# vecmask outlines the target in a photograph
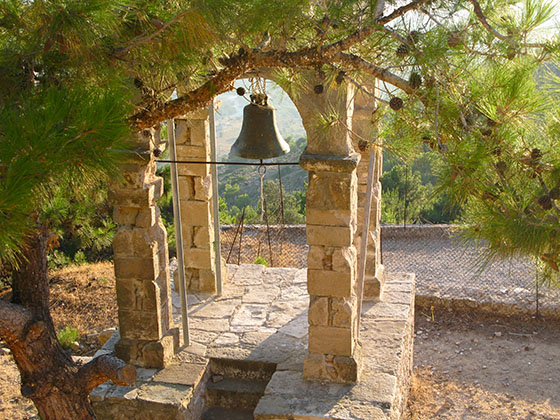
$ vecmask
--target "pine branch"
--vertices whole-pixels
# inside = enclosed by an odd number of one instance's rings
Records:
[[[407,81],[385,69],[377,66],[354,54],[340,53],[334,58],[338,61],[346,65],[366,72],[381,80],[391,84],[409,94],[414,93],[414,90]]]
[[[424,4],[428,2],[428,0],[415,0],[410,3],[400,7],[395,10],[387,16],[378,18],[377,23],[381,25],[384,25],[402,16],[411,10],[415,10],[419,8]]]
[[[468,0],[473,6],[476,17],[486,30],[492,34],[497,38],[508,43],[508,44],[514,48],[517,48],[518,46],[514,39],[502,34],[490,25],[478,1],[476,0]],[[529,48],[545,48],[547,45],[540,43],[526,43],[525,46]]]
[[[190,12],[190,10],[186,10],[179,13],[174,17],[168,21],[164,23],[160,21],[156,20],[151,20],[158,29],[151,33],[147,34],[145,33],[141,35],[136,37],[129,41],[127,46],[119,49],[113,54],[117,58],[122,59],[128,52],[138,46],[150,41],[157,36],[163,32],[172,25],[178,21],[188,13]],[[154,23],[159,21],[159,24]]]
[[[136,368],[115,357],[107,355],[103,355],[93,359],[79,369],[76,375],[77,379],[84,387],[89,392],[99,385],[109,380],[113,381],[116,385],[133,385],[136,380]]]

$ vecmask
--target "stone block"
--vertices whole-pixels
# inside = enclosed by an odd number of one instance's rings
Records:
[[[132,233],[132,229],[128,227],[120,227],[113,239],[113,245],[114,255],[117,257],[130,257],[134,256],[134,252],[132,239],[133,235]]]
[[[310,246],[309,248],[307,260],[308,264],[308,268],[312,269],[323,270],[332,270],[333,266],[332,261],[332,254],[336,248],[332,248],[321,246]]]
[[[327,297],[322,297],[312,296],[310,302],[308,314],[308,321],[310,325],[323,326],[328,326],[329,314],[329,303]]]
[[[197,158],[201,161],[206,161],[210,159],[209,151],[206,147],[197,145],[177,145],[176,149],[176,153],[179,161],[185,157],[190,158]]]
[[[308,209],[327,210],[351,210],[353,201],[355,200],[356,186],[357,179],[354,174],[324,173],[313,173],[309,178],[309,182],[306,205]]]
[[[348,227],[338,227],[318,225],[313,225],[307,224],[307,243],[310,245],[329,246],[338,247],[347,247],[352,245],[354,233],[352,228]]]
[[[152,205],[147,208],[143,208],[139,209],[134,225],[138,227],[145,228],[149,228],[153,226],[157,221],[160,216],[160,209],[156,205]]]
[[[216,291],[216,273],[212,270],[203,270],[203,269],[199,271],[199,281],[197,289],[198,292],[215,293]]]
[[[180,200],[181,212],[181,219],[183,226],[210,226],[210,210],[209,203],[205,201],[194,201]]]
[[[211,176],[206,176],[202,177],[194,177],[194,188],[195,192],[194,199],[202,201],[209,201],[212,196],[212,191]]]
[[[308,269],[308,291],[310,295],[317,296],[349,297],[351,294],[353,276],[347,274],[339,273],[332,271],[318,270]]]
[[[198,177],[190,176],[178,176],[178,184],[179,194],[180,200],[193,200],[195,195],[194,179]]]
[[[161,382],[165,383],[192,386],[196,386],[205,373],[207,364],[184,363],[182,364],[174,364],[170,365],[156,374],[153,378],[153,382]]]
[[[354,344],[354,340],[352,336],[352,332],[350,328],[344,328],[317,326],[309,326],[309,337],[308,348],[310,353],[326,354],[333,355],[350,356],[353,354]]]
[[[156,258],[125,257],[115,257],[114,261],[115,273],[117,280],[120,278],[132,278],[146,280],[154,280],[159,275],[160,269],[159,264]]]
[[[125,310],[119,308],[118,312],[120,332],[122,338],[134,340],[143,340],[143,341],[158,340],[162,335],[162,330],[161,325],[157,311],[143,311]]]
[[[177,166],[178,174],[180,176],[200,176],[204,177],[210,175],[210,164],[188,164],[182,163]],[[188,161],[197,161],[201,159],[193,158],[181,158],[180,159],[178,155],[178,159]]]
[[[191,126],[191,144],[196,145],[208,144],[209,134],[209,123],[207,117],[203,119],[189,119]]]
[[[331,299],[330,325],[337,327],[350,328],[352,327],[356,311],[357,304],[356,299],[348,298],[350,299],[332,298]]]
[[[156,184],[152,183],[141,189],[139,188],[130,189],[126,188],[119,189],[113,188],[110,189],[108,195],[109,202],[115,205],[127,207],[148,207],[157,199],[155,194],[156,192]]]
[[[177,328],[171,330],[158,341],[153,341],[145,344],[142,352],[144,364],[147,367],[164,368],[170,364],[179,347],[179,332]]]
[[[139,228],[133,228],[131,234],[132,241],[133,247],[133,253],[134,257],[143,258],[150,258],[156,261],[158,260],[158,248],[157,250],[158,241],[150,239],[150,233],[147,229]],[[157,270],[156,273],[157,276]]]
[[[191,128],[186,119],[175,119],[175,141],[176,145],[182,145],[191,143]]]
[[[214,258],[213,254],[210,250],[206,249],[191,248],[184,250],[184,262],[186,267],[204,270],[212,270],[214,267]]]
[[[158,306],[157,305],[160,299],[159,292],[159,287],[153,282],[134,279],[118,279],[116,286],[117,302],[119,309],[130,310],[151,311],[155,312]]]
[[[153,200],[156,201],[160,198],[161,198],[164,192],[164,181],[162,177],[157,176],[151,181],[150,185],[153,186],[154,190],[153,196]]]
[[[307,208],[306,213],[306,222],[310,224],[318,225],[333,226],[347,226],[351,224],[352,218],[352,214],[350,210],[325,210],[319,209]]]
[[[212,244],[214,240],[213,228],[212,224],[207,226],[193,226],[193,239],[192,244],[197,248],[210,249]]]
[[[363,299],[366,301],[374,301],[379,299],[381,294],[382,288],[382,284],[377,277],[365,276],[364,282]]]
[[[347,247],[345,248],[336,249],[333,253],[332,260],[332,269],[337,272],[352,275],[356,272],[357,256],[357,251],[355,247]]]
[[[355,383],[359,380],[361,369],[361,361],[352,356],[336,356],[313,353],[309,353],[305,359],[303,375],[304,379],[311,381],[315,381],[324,383],[325,381],[338,383],[349,384]]]
[[[113,213],[113,219],[117,224],[122,225],[126,225],[131,226],[135,225],[137,216],[138,216],[140,209],[137,207],[126,207],[119,204],[114,206]]]

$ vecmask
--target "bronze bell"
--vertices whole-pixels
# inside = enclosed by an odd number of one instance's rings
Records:
[[[281,156],[289,152],[290,148],[279,132],[276,125],[274,112],[275,108],[270,105],[257,105],[252,103],[244,107],[242,128],[239,136],[231,148],[230,155],[250,159],[257,159],[261,160]]]

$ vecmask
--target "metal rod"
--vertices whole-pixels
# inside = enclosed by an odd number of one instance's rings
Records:
[[[241,257],[242,246],[242,242],[244,227],[245,207],[244,210],[242,214],[240,231],[239,240],[239,244],[238,261],[238,265],[240,265]]]
[[[164,160],[162,159],[155,162],[162,163],[168,163],[191,164],[200,164],[223,165],[229,165],[252,166],[274,166],[278,165],[283,166],[290,166],[299,165],[299,162],[270,162],[272,163],[262,162],[257,163],[255,162],[231,162],[209,161],[195,161],[173,160]]]
[[[172,199],[173,205],[174,221],[176,237],[178,267],[180,279],[179,284],[179,291],[181,306],[181,313],[183,332],[183,339],[186,346],[190,346],[190,338],[188,314],[188,308],[187,287],[185,275],[183,241],[180,209],[178,175],[176,164],[173,161],[170,168],[171,172]],[[175,127],[174,120],[167,120],[170,156],[172,160],[176,160],[175,133]]]
[[[273,262],[272,249],[271,245],[270,228],[269,224],[267,208],[266,201],[263,196],[264,214],[267,230],[267,238],[269,250],[270,262],[270,267],[274,266]]]
[[[407,198],[408,194],[408,165],[406,165],[405,168],[405,184],[404,199],[404,203],[403,224],[403,228],[405,228],[406,230],[407,210],[408,202]]]
[[[230,249],[228,256],[226,260],[226,263],[229,263],[232,252],[240,229],[241,224],[241,220],[244,218],[245,208],[245,206],[242,211],[242,214],[240,219],[239,220]]]
[[[374,148],[370,152],[368,170],[368,175],[364,212],[361,243],[358,277],[358,308],[357,335],[359,336],[364,287],[367,258],[367,249],[369,233],[373,187],[373,179],[376,168],[376,152]]]
[[[284,212],[283,193],[283,188],[282,183],[280,166],[279,165],[277,169],[278,171],[279,184],[280,196],[280,200],[281,218],[281,222],[282,226],[285,222],[284,219]]]
[[[216,281],[217,295],[221,297],[223,289],[221,251],[220,229],[219,212],[218,179],[217,169],[216,165],[212,165],[211,169],[212,191],[213,220],[214,224],[214,247],[215,259]],[[215,121],[214,101],[212,101],[209,106],[210,145],[211,153],[212,162],[217,160]]]

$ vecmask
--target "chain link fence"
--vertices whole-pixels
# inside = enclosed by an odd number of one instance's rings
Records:
[[[222,254],[227,263],[238,264],[264,263],[268,266],[303,268],[307,266],[307,249],[305,225],[249,225],[241,224],[235,225],[221,225],[221,244]]]
[[[482,250],[466,244],[457,237],[451,225],[413,225],[409,226],[382,226],[382,260],[387,272],[411,272],[416,274],[416,297],[445,302],[454,302],[472,307],[489,306],[500,312],[525,312],[531,314],[540,313],[555,316],[560,315],[560,291],[537,286],[537,272],[534,262],[528,259],[518,259],[491,263],[480,270]],[[270,266],[304,268],[307,263],[307,250],[305,225],[249,225],[222,225],[222,255],[232,264],[261,262]]]
[[[414,225],[412,226],[383,226],[382,231],[382,259],[387,272],[414,272],[416,276],[416,296],[436,298],[448,301],[459,301],[490,305],[513,306],[524,309],[528,313],[560,312],[560,291],[538,286],[536,266],[532,260],[523,258],[492,262],[481,268],[483,250],[466,244],[459,238],[451,225]]]

